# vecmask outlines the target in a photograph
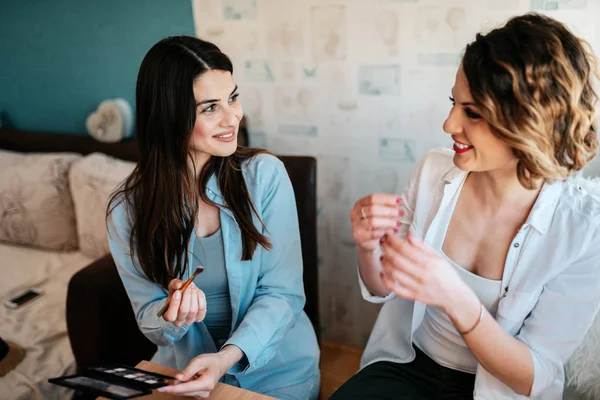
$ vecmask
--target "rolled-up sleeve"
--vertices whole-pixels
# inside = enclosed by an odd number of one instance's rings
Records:
[[[148,339],[157,345],[169,345],[177,341],[187,333],[189,327],[185,325],[178,327],[156,315],[166,301],[167,295],[159,285],[151,281],[143,274],[135,256],[131,256],[129,243],[131,232],[131,225],[124,201],[113,209],[107,220],[108,240],[111,253],[122,281],[131,303],[140,330]]]
[[[534,397],[538,396],[551,386],[563,368],[565,364],[579,346],[597,314],[600,304],[600,232],[596,231],[587,236],[591,238],[588,245],[583,247],[585,249],[575,262],[546,284],[534,308],[516,337],[528,346],[533,360],[534,368],[534,378],[530,396]]]
[[[286,334],[294,325],[305,304],[305,298],[303,282],[303,268],[298,218],[293,187],[283,164],[277,159],[272,175],[267,180],[266,189],[262,201],[260,212],[266,229],[264,233],[272,243],[271,251],[263,251],[257,285],[253,300],[239,327],[235,330],[225,345],[235,345],[243,351],[246,358],[231,369],[230,374],[241,375],[249,373],[265,365],[273,358]]]
[[[374,295],[370,292],[364,283],[361,276],[359,271],[357,271],[360,288],[363,299],[367,301],[372,303],[379,304],[384,303],[392,299],[396,296],[394,292],[390,292],[387,296],[383,297]]]

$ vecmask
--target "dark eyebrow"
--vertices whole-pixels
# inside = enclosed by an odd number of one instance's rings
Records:
[[[197,103],[196,106],[198,106],[209,103],[214,103],[219,101],[219,99],[206,99],[208,100],[203,100]],[[238,90],[238,86],[237,84],[231,93],[230,93],[229,97],[230,97]]]
[[[472,102],[463,102],[459,103],[460,105],[465,106],[471,106],[479,108],[476,106],[478,105],[476,105]],[[451,91],[451,96],[454,97],[453,90],[455,88],[452,88]]]

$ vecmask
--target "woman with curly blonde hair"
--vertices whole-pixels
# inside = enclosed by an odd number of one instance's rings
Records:
[[[584,42],[573,35],[562,23],[536,13],[512,18],[507,24],[484,35],[480,34],[466,48],[451,95],[452,108],[443,128],[454,139],[453,149],[434,149],[423,158],[400,196],[374,193],[357,201],[350,215],[359,261],[359,279],[365,300],[384,304],[364,353],[360,371],[335,393],[332,399],[461,399],[562,398],[564,379],[563,367],[583,339],[600,306],[600,202],[569,178],[595,157],[598,147],[595,108],[597,97],[592,87],[596,69],[596,61]]]

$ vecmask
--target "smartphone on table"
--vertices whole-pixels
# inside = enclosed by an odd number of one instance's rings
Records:
[[[15,309],[20,307],[26,304],[42,295],[43,291],[39,289],[35,288],[31,288],[21,293],[16,296],[5,302],[5,306],[8,308]]]

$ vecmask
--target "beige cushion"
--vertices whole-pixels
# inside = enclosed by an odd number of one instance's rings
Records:
[[[80,250],[83,254],[91,258],[98,258],[109,252],[107,237],[105,214],[109,197],[119,185],[134,169],[136,163],[123,161],[100,153],[93,153],[73,163],[69,175],[71,191],[75,208]]]
[[[74,210],[69,190],[68,173],[70,164],[82,156],[70,153],[22,153],[0,150],[0,240],[7,242],[57,250],[72,250],[78,247]]]

